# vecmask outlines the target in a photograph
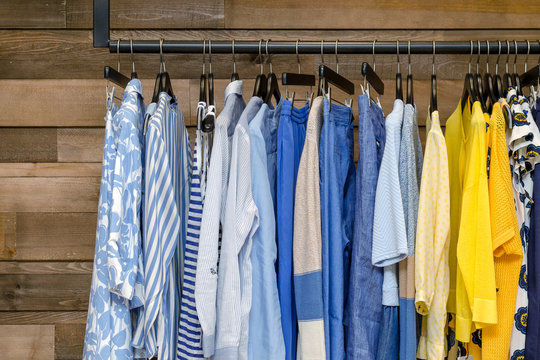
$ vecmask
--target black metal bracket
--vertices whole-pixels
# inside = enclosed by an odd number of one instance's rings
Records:
[[[93,0],[93,45],[95,48],[102,47],[109,47],[110,33],[110,4],[109,0]]]

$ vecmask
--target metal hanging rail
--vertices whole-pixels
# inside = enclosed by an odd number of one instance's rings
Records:
[[[94,21],[93,25],[94,47],[108,47],[111,53],[117,53],[118,42],[110,39],[110,0],[94,0]],[[397,54],[397,46],[395,41],[377,41],[373,48],[373,41],[339,41],[337,45],[337,53],[342,54],[372,54],[374,50],[376,54]],[[300,41],[298,48],[295,41],[279,41],[271,40],[268,44],[268,52],[272,54],[295,54],[297,48],[299,54],[321,54],[321,41]],[[203,47],[206,46],[206,52],[209,52],[209,42],[201,40],[196,41],[186,40],[163,40],[162,53],[175,53],[192,54],[203,53]],[[437,41],[435,47],[435,54],[470,54],[472,49],[473,54],[478,54],[478,41]],[[540,41],[536,40],[526,41],[512,41],[500,40],[500,54],[540,54]],[[132,53],[160,53],[160,44],[159,40],[132,40]],[[259,54],[261,40],[247,41],[235,40],[234,50],[235,54]],[[410,41],[410,54],[433,54],[433,41]],[[211,41],[211,53],[232,54],[232,41]],[[325,40],[322,48],[323,54],[334,54],[336,50],[335,40]],[[130,40],[121,40],[119,44],[119,53],[131,53]],[[489,40],[489,54],[499,54],[499,41]],[[400,41],[399,51],[402,55],[408,53],[409,47],[407,41]],[[480,54],[487,54],[487,44],[485,40],[480,42]],[[266,51],[265,40],[262,41],[263,51]]]

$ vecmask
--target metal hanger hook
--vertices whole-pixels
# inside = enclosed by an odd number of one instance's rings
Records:
[[[502,41],[498,40],[498,54],[495,67],[495,74],[498,74],[499,64],[499,62],[501,54],[501,42]]]
[[[321,62],[324,66],[324,40],[321,40]]]
[[[490,51],[490,47],[489,40],[486,40],[487,50],[486,67],[486,73],[489,73],[489,63]]]
[[[397,72],[400,73],[400,66],[399,49],[399,40],[396,40],[396,46],[397,62]]]
[[[295,46],[297,62],[298,66],[298,74],[302,73],[301,72],[301,65],[300,61],[298,48],[299,46],[299,41],[301,40],[296,40],[296,46]]]
[[[372,47],[373,64],[373,69],[375,72],[376,68],[376,64],[375,51],[375,45],[377,40],[373,40]]]
[[[432,43],[433,48],[432,63],[432,75],[435,75],[435,61],[436,47],[436,43],[434,40]]]
[[[270,69],[270,73],[273,73],[273,70],[271,58],[270,54],[268,50],[268,45],[271,40],[272,39],[268,39],[267,38],[265,47],[266,51],[266,56],[267,54]]]
[[[263,70],[262,55],[261,49],[262,45],[262,41],[264,40],[260,39],[259,42],[259,52],[260,68],[260,72],[261,76],[263,74]]]
[[[232,49],[233,65],[233,73],[236,73],[236,63],[235,46],[235,41],[233,38],[231,47]]]
[[[408,74],[412,73],[411,72],[411,54],[410,50],[411,42],[412,41],[408,40]]]
[[[134,60],[133,45],[133,41],[134,40],[130,39],[130,46],[131,58],[132,68],[132,72],[135,73],[135,64]]]
[[[515,40],[513,40],[514,43],[515,53],[513,65],[513,69],[514,73],[517,73],[517,69],[516,62],[517,62],[518,50],[517,41]]]
[[[118,39],[117,42],[117,71],[120,72],[120,39]]]
[[[160,70],[161,68],[162,72],[166,72],[166,68],[165,63],[163,57],[163,50],[162,48],[164,40],[162,39],[160,39]]]
[[[506,69],[506,73],[508,73],[508,69],[509,65],[508,64],[510,53],[510,47],[509,42],[510,41],[506,40],[507,52],[506,62],[505,69]]]
[[[477,40],[477,44],[478,48],[477,55],[476,70],[476,74],[479,74],[479,65],[481,52],[480,48],[481,48],[480,40]]]
[[[212,71],[212,42],[209,38],[208,42],[209,48],[208,54],[209,52],[209,72],[211,75]]]
[[[206,63],[205,65],[206,59],[206,39],[203,39],[203,48],[202,65],[202,74],[205,75],[206,73]]]
[[[530,41],[528,40],[526,40],[527,44],[527,52],[525,60],[524,68],[524,72],[527,72],[528,65],[528,61],[530,53]]]
[[[470,40],[470,55],[468,65],[468,72],[471,73],[471,63],[473,55],[473,42],[474,41]]]
[[[338,52],[338,41],[340,40],[336,40],[335,47],[336,64],[336,73],[340,74],[339,73],[339,69]]]

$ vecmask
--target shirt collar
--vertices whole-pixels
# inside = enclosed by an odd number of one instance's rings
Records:
[[[225,90],[225,100],[227,99],[229,95],[234,94],[238,94],[236,95],[242,96],[243,87],[243,83],[242,80],[237,80],[230,82],[227,86]]]
[[[124,93],[124,98],[130,94],[135,93],[139,94],[141,98],[145,98],[143,96],[142,89],[142,85],[139,79],[136,78],[131,80],[130,81],[126,87]]]

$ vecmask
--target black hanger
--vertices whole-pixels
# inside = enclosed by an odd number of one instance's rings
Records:
[[[271,40],[266,40],[266,54],[268,58],[270,68],[270,72],[267,78],[268,79],[267,84],[267,91],[264,100],[266,104],[270,105],[272,97],[274,97],[276,104],[280,101],[281,97],[278,81],[276,76],[273,72],[273,69],[271,60],[270,55],[268,51],[268,42]]]
[[[120,44],[120,40],[117,40],[117,70],[114,69],[108,66],[104,66],[104,78],[110,81],[123,88],[126,87],[130,80],[129,78],[124,75],[120,72],[120,59],[119,52]]]
[[[157,75],[156,77],[154,89],[151,102],[153,103],[157,103],[159,99],[159,95],[162,90],[161,85],[161,74],[162,76],[161,67],[161,63],[160,65],[160,71]]]
[[[373,88],[379,95],[383,95],[384,93],[384,83],[376,73],[372,67],[366,62],[364,62],[363,61],[361,70],[362,74],[369,83]]]
[[[235,45],[235,41],[233,38],[232,43],[232,47],[233,65],[233,72],[231,76],[231,82],[235,81],[240,79],[238,74],[236,70],[236,64]]]
[[[262,99],[266,98],[267,83],[267,79],[263,72],[262,54],[261,51],[262,40],[260,40],[259,43],[259,52],[260,68],[260,72],[257,76],[255,80],[255,84],[253,94],[253,96],[261,97]]]
[[[522,95],[522,87],[519,74],[517,72],[517,68],[516,64],[518,52],[518,48],[516,40],[514,40],[515,55],[513,65],[513,72],[512,76],[513,80],[513,84],[516,86],[516,90],[518,95]]]
[[[407,92],[406,103],[409,104],[414,104],[413,85],[413,78],[411,70],[411,66],[410,55],[411,57],[410,50],[410,39],[408,42],[408,65],[407,86]]]
[[[397,62],[396,83],[396,99],[398,99],[403,100],[402,87],[402,80],[400,68],[399,51],[399,40],[396,41],[397,58]]]
[[[495,69],[494,84],[495,82],[495,94],[496,94],[498,98],[504,98],[505,96],[505,90],[503,86],[502,79],[499,73],[499,62],[501,54],[501,43],[502,42],[498,41],[498,55],[496,64]]]
[[[315,75],[311,74],[301,74],[301,67],[298,49],[299,41],[297,39],[296,46],[296,52],[298,69],[298,73],[290,73],[288,72],[282,73],[282,85],[286,86],[290,85],[295,86],[293,85],[300,86],[314,86],[316,81]]]
[[[484,77],[484,81],[483,86],[484,92],[482,98],[483,102],[487,104],[488,99],[491,105],[495,104],[499,98],[496,92],[494,81],[494,79],[489,70],[489,64],[490,46],[489,41],[486,41],[487,48],[486,71]]]
[[[430,108],[432,112],[437,110],[437,81],[435,69],[435,61],[436,45],[434,40],[433,43],[433,52],[432,65],[431,86],[430,107]]]
[[[505,92],[511,87],[513,86],[513,79],[508,69],[508,63],[510,52],[510,47],[509,42],[510,41],[506,40],[507,54],[505,68],[506,71],[503,78],[504,79],[503,83],[505,88]]]
[[[471,40],[470,44],[471,48],[471,54],[469,59],[468,70],[465,76],[464,86],[461,99],[461,103],[462,111],[464,110],[467,102],[469,101],[473,103],[479,100],[478,94],[475,87],[478,85],[471,71],[471,61],[473,54],[473,44]]]
[[[319,67],[319,95],[325,95],[328,91],[328,85],[329,83],[337,87],[349,95],[354,95],[354,84],[350,81],[338,73],[339,71],[338,53],[337,51],[338,45],[338,41],[336,41],[336,71],[334,71],[325,65],[324,64],[323,50],[324,48],[324,39],[321,43],[321,58],[323,62]]]
[[[214,87],[214,75],[212,69],[212,49],[211,40],[209,40],[209,62],[208,85],[208,110],[202,122],[202,130],[207,133],[213,132],[215,125],[215,110]]]

